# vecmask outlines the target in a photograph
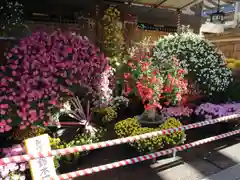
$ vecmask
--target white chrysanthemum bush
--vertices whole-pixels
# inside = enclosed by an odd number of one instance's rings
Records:
[[[187,74],[187,78],[191,81],[197,84],[201,93],[205,95],[212,95],[216,93],[222,92],[226,90],[232,80],[232,72],[227,68],[223,57],[210,43],[200,36],[190,32],[184,32],[180,34],[171,34],[162,38],[160,38],[156,44],[156,46],[153,50],[153,62],[161,68],[161,65],[167,63],[165,62],[173,59],[169,57],[175,56],[178,59],[180,64]]]

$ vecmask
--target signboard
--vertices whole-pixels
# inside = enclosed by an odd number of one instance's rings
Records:
[[[47,180],[51,177],[57,177],[57,176],[54,164],[53,157],[48,157],[46,158],[40,158],[32,160],[29,161],[29,164],[32,177],[33,180]],[[39,136],[25,140],[25,148],[27,153],[31,154],[35,154],[39,152],[44,153],[45,153],[52,150],[51,149],[48,134],[44,134]]]
[[[69,15],[61,15],[63,16],[51,14],[34,13],[25,13],[25,19],[31,21],[38,21],[43,22],[41,21],[48,22],[53,22],[57,23],[62,22],[76,22],[77,20],[77,18],[73,15],[75,14]]]
[[[138,27],[139,29],[150,30],[158,31],[169,32],[177,32],[177,27],[175,26],[170,26],[160,25],[156,25],[144,23],[138,23]]]

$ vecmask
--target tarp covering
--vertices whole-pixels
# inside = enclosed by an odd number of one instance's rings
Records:
[[[203,10],[209,9],[213,9],[217,7],[218,5],[218,0],[204,0],[203,3]],[[223,7],[226,5],[235,3],[231,0],[220,0],[220,6]]]
[[[203,3],[203,10],[216,9],[218,6],[218,0],[131,0],[133,1],[125,0],[127,2],[136,3],[146,5],[150,5],[154,7],[161,7],[177,9],[182,9],[182,10],[191,8],[193,6],[200,3]],[[230,5],[234,4],[234,0],[220,0],[220,3],[219,3],[221,7],[225,7],[226,5]]]
[[[217,0],[205,0],[203,4],[203,9],[202,7],[203,12],[202,16],[207,16],[209,14],[215,13],[217,10],[218,4],[217,6],[218,2]],[[224,12],[225,13],[233,13],[235,9],[235,5],[234,1],[230,0],[221,0],[220,3],[220,10]]]

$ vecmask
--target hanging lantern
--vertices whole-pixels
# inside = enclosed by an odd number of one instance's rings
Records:
[[[223,24],[224,23],[224,19],[225,13],[220,11],[220,0],[218,0],[218,7],[217,12],[211,14],[210,17],[210,22],[214,23],[215,24]]]
[[[225,23],[224,22],[225,13],[223,12],[217,11],[217,12],[210,15],[210,22],[217,24],[221,23],[219,24],[221,24]]]

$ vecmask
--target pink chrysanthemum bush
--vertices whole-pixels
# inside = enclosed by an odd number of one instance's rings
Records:
[[[21,129],[23,129],[30,125],[48,120],[52,111],[56,108],[60,108],[62,103],[69,97],[73,95],[80,89],[84,87],[84,93],[90,93],[92,98],[100,104],[105,103],[110,97],[111,91],[106,83],[110,83],[107,80],[110,75],[108,62],[100,50],[90,43],[87,38],[75,35],[71,33],[65,33],[57,31],[51,34],[43,32],[38,32],[20,41],[19,45],[11,49],[7,54],[7,63],[0,67],[0,132],[5,132],[11,130],[11,128],[17,126]]]

